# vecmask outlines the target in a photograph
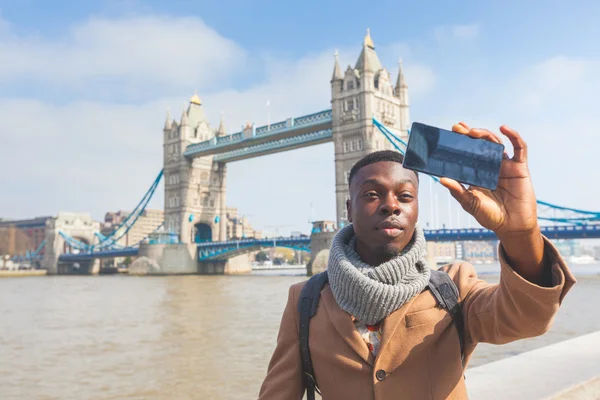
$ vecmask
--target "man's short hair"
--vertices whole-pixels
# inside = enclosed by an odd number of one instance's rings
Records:
[[[350,172],[348,179],[348,184],[350,185],[353,178],[358,172],[362,168],[368,165],[379,162],[396,162],[402,165],[404,160],[404,156],[400,152],[391,150],[382,150],[368,154],[355,163]],[[417,181],[419,181],[419,177],[417,172],[415,171],[417,177]]]

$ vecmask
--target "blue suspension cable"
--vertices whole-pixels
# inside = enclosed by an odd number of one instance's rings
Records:
[[[89,245],[79,241],[62,232],[61,235],[71,247],[81,250],[91,251],[105,249],[115,245],[117,241],[129,232],[129,231],[141,215],[152,198],[165,171],[161,170],[157,177],[142,199],[134,209],[127,217],[124,221],[119,224],[110,234],[106,236],[94,245]],[[126,229],[120,233],[117,232],[126,226]]]
[[[405,151],[400,148],[394,140],[398,141],[406,147],[407,143],[405,142],[390,131],[374,117],[372,119],[374,124],[399,152],[404,155]],[[439,178],[433,175],[425,174],[432,178],[435,182],[440,183]]]
[[[104,240],[103,240],[98,244],[100,245],[112,238],[112,243],[116,242],[128,232],[135,223],[141,214],[145,209],[147,205],[153,196],[158,185],[163,175],[164,171],[165,170],[161,170],[151,186],[139,203],[123,222],[116,227],[110,234],[106,235]],[[126,226],[130,222],[133,217],[134,221],[117,239],[113,238],[122,227]],[[100,247],[106,247],[105,245]]]

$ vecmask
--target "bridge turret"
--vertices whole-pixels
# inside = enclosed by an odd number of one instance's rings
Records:
[[[344,81],[344,76],[341,71],[339,64],[339,54],[337,49],[334,54],[335,61],[332,76],[330,83],[331,83],[332,97],[332,107],[336,107],[333,99],[339,97],[343,89]]]
[[[188,114],[185,103],[184,106],[181,117],[180,122],[180,127],[187,126],[188,124]]]
[[[339,54],[337,50],[336,50],[334,54],[335,61],[334,66],[334,68],[331,81],[332,83],[335,81],[342,81],[343,79],[343,75],[340,68],[339,63]]]
[[[223,114],[221,111],[221,114],[220,123],[216,133],[216,136],[221,137],[221,136],[225,136],[227,135],[225,127]]]
[[[170,109],[171,108],[167,107],[165,124],[163,129],[165,132],[170,131],[171,131],[172,127],[172,120],[171,116]]]
[[[399,63],[399,70],[395,88],[394,93],[396,97],[400,99],[400,112],[401,128],[403,131],[407,131],[410,123],[409,120],[409,108],[408,87],[404,76],[403,69],[402,61],[400,58]]]
[[[224,241],[226,237],[226,225],[220,221],[226,221],[225,185],[225,165],[220,166],[213,162],[213,156],[195,157],[184,156],[186,149],[190,146],[212,139],[216,133],[210,126],[206,117],[201,98],[195,93],[184,106],[179,124],[173,120],[171,133],[165,133],[164,156],[165,196],[165,230],[177,234],[181,242],[185,244],[193,243],[197,241],[215,240],[221,237]],[[219,129],[224,133],[224,122]]]

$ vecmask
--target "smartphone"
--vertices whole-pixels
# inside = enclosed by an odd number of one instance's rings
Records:
[[[483,139],[477,139],[450,131],[416,122],[414,122],[411,129],[403,164],[405,168],[435,176],[451,178],[465,184],[476,186],[493,190],[497,187],[500,169],[504,152],[504,145],[496,143]]]

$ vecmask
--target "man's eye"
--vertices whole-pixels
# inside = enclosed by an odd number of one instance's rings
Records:
[[[365,196],[370,197],[378,197],[378,194],[375,192],[369,192],[365,194],[367,195]]]

